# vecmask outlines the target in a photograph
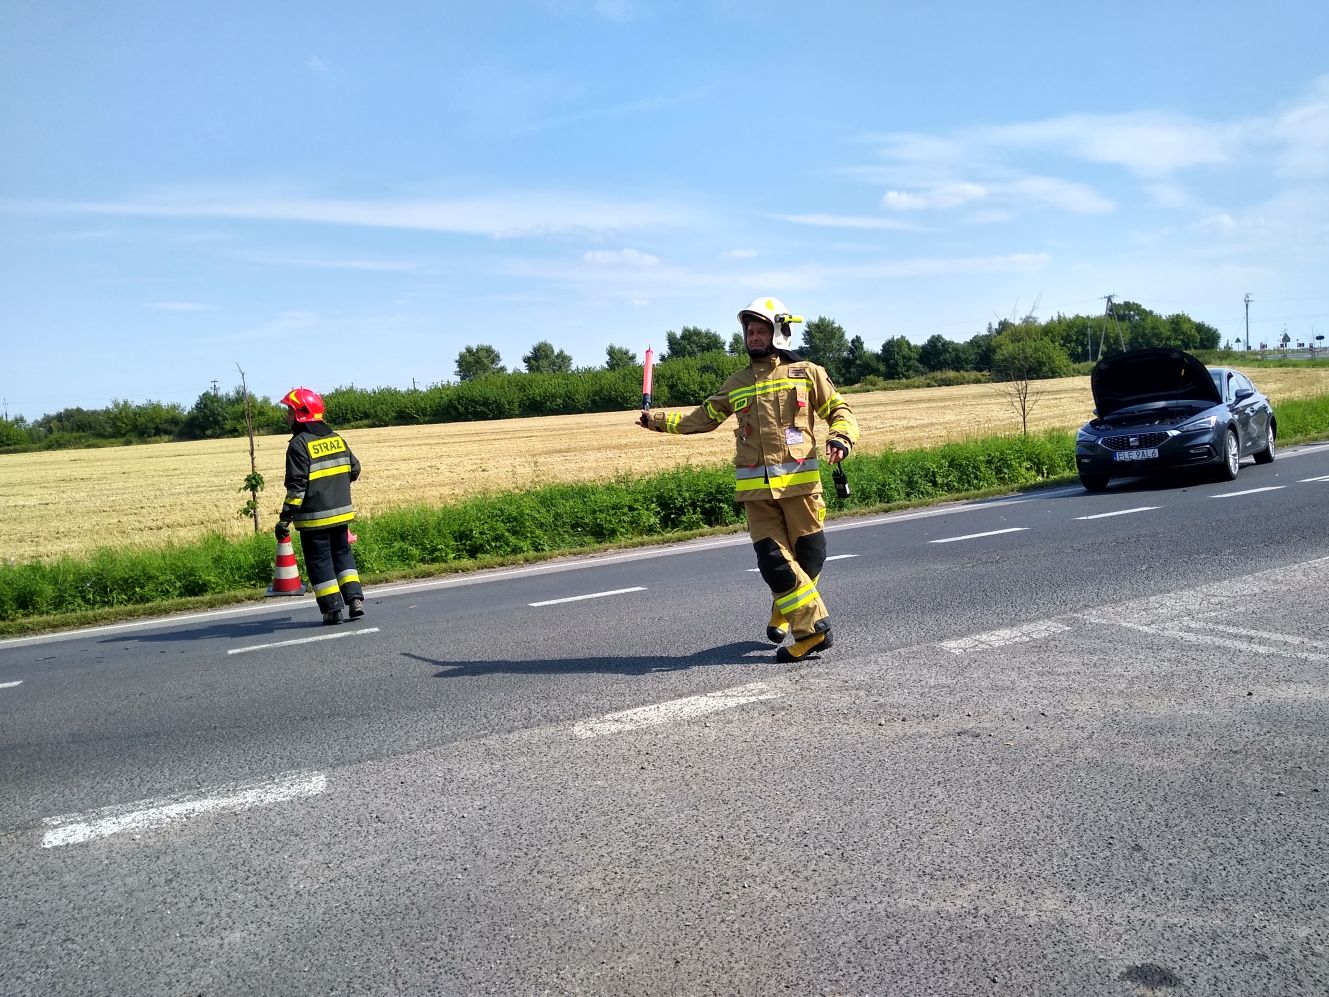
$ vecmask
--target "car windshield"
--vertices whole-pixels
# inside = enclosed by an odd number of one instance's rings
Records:
[[[1221,370],[1211,370],[1209,372],[1212,379],[1221,397],[1223,393],[1223,378],[1224,372]]]

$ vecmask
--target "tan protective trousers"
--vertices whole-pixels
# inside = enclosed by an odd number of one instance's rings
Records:
[[[817,581],[826,556],[823,528],[826,507],[820,493],[776,499],[752,500],[742,503],[762,576],[774,595],[773,613],[777,611],[787,620],[796,639],[812,634],[816,623],[830,615],[817,590]]]

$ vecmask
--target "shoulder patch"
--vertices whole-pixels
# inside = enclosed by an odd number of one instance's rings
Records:
[[[801,366],[791,366],[788,371],[788,376],[792,378],[805,378],[808,376],[808,372],[806,368]]]

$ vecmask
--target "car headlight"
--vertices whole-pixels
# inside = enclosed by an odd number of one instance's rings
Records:
[[[1219,419],[1216,415],[1209,415],[1189,422],[1178,429],[1177,433],[1184,433],[1208,429],[1213,429]]]
[[[1082,428],[1077,432],[1076,441],[1077,443],[1082,442],[1092,443],[1097,441],[1098,437],[1086,429]]]

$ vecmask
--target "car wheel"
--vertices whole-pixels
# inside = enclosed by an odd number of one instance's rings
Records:
[[[1081,484],[1087,491],[1094,492],[1099,492],[1103,491],[1107,488],[1110,476],[1100,473],[1081,472],[1079,476]]]
[[[1240,462],[1240,447],[1237,434],[1234,430],[1229,429],[1225,434],[1223,458],[1218,468],[1219,480],[1230,481],[1237,479]]]
[[[1259,451],[1254,454],[1254,459],[1257,464],[1265,464],[1272,463],[1275,458],[1275,430],[1274,426],[1271,422],[1267,428],[1267,432],[1266,445],[1264,449]]]

